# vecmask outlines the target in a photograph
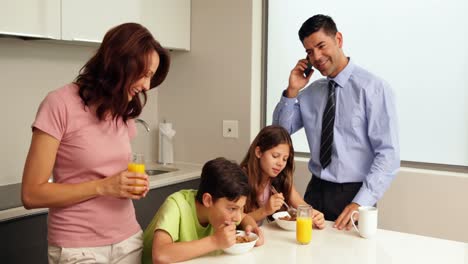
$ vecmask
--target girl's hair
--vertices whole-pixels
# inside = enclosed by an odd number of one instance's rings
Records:
[[[260,160],[255,154],[256,147],[259,147],[260,151],[263,153],[281,144],[287,144],[289,147],[289,154],[285,168],[273,179],[271,183],[276,190],[283,193],[286,202],[289,200],[293,183],[294,161],[294,151],[291,138],[288,132],[281,126],[272,125],[264,127],[259,133],[250,146],[248,152],[240,165],[247,173],[251,190],[252,190],[247,200],[245,208],[246,213],[253,211],[260,207],[256,196],[263,191],[260,188],[262,177],[262,172],[260,164]]]
[[[143,103],[139,96],[134,96],[130,103],[128,100],[128,90],[130,86],[144,76],[147,72],[150,66],[150,55],[154,50],[159,56],[160,61],[156,72],[151,80],[150,88],[158,87],[165,79],[169,70],[170,62],[169,52],[161,46],[153,37],[147,29],[141,25],[136,23],[125,23],[110,29],[105,35],[102,43],[96,53],[81,69],[74,83],[79,86],[79,94],[85,105],[88,106],[92,105],[96,107],[96,115],[99,120],[103,120],[109,112],[114,120],[120,117],[125,121],[139,116],[147,100],[146,92],[142,91],[143,99]]]

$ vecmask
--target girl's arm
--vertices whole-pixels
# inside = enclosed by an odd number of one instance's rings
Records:
[[[284,201],[284,197],[281,193],[277,193],[270,196],[270,198],[267,203],[263,206],[249,213],[248,213],[254,220],[258,222],[263,220],[264,219],[268,216],[273,214],[274,213],[282,207]]]

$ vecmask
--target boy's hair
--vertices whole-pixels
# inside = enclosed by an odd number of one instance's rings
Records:
[[[331,17],[325,15],[319,14],[311,17],[303,23],[298,33],[301,43],[303,42],[305,38],[312,34],[321,30],[323,30],[325,34],[329,35],[330,36],[335,36],[338,31],[335,23]]]
[[[214,202],[218,199],[225,198],[231,201],[237,201],[242,196],[248,196],[250,193],[250,189],[247,176],[246,175],[239,165],[224,158],[220,157],[206,162],[202,169],[201,179],[196,197],[196,201],[202,204],[202,197],[204,193],[209,193],[212,197]]]

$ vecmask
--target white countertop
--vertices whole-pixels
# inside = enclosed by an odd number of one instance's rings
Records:
[[[154,163],[146,164],[147,169],[175,169],[177,170],[157,175],[150,176],[150,189],[152,189],[187,181],[195,179],[200,178],[202,166],[203,165],[190,163],[176,162],[175,164],[163,166],[159,164]],[[33,215],[49,212],[47,208],[34,209],[28,210],[21,206],[9,209],[4,210],[0,210],[0,222],[5,221],[16,218]]]
[[[402,264],[407,263],[468,264],[468,243],[458,242],[379,229],[375,237],[371,239],[360,238],[355,231],[341,231],[332,227],[332,222],[327,222],[327,227],[323,230],[313,230],[312,241],[309,245],[299,245],[295,240],[295,232],[282,230],[274,223],[268,223],[262,227],[265,235],[265,244],[241,255],[232,255],[224,254],[217,256],[206,256],[187,261],[182,263],[221,263],[226,264],[233,263],[238,264],[261,263],[280,263],[284,264],[295,263],[307,264],[316,263],[330,263],[345,264],[349,263],[362,264],[385,264],[389,263]]]

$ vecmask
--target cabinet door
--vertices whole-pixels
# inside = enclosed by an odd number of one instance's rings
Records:
[[[108,30],[120,24],[127,22],[135,22],[139,23],[140,18],[138,1],[130,0],[70,0],[62,0],[62,39],[74,41],[93,42],[100,43]]]
[[[106,32],[111,28],[125,22],[133,22],[140,23],[149,29],[156,39],[165,47],[171,49],[190,50],[190,30],[191,0],[101,0],[97,1],[93,0],[62,0],[62,39],[65,40],[100,43]]]
[[[160,41],[161,45],[169,49],[190,50],[190,41],[191,5],[191,0],[140,0],[141,6],[141,23],[147,27],[158,41]]]
[[[197,189],[199,185],[200,178],[188,181],[162,187],[150,190],[145,198],[140,200],[133,200],[134,205],[137,219],[142,229],[145,230],[151,221],[161,205],[163,204],[167,197],[173,193],[183,189]]]
[[[60,0],[0,0],[0,34],[17,36],[32,37],[56,39],[60,39]]]
[[[47,251],[48,247],[47,236],[47,213],[43,213],[31,216],[27,216],[0,223],[0,263],[13,263],[17,264],[26,263],[47,263]]]

